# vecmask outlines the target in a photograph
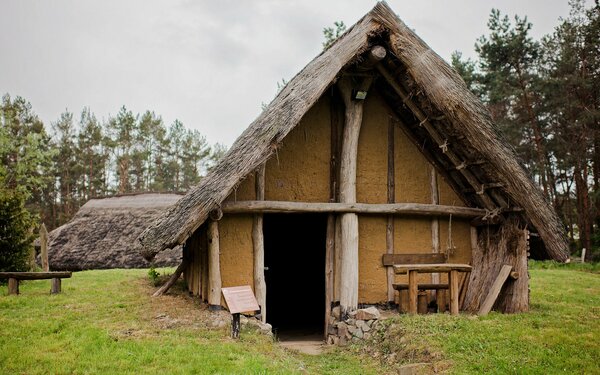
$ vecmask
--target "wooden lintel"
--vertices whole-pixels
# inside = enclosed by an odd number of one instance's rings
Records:
[[[403,102],[410,110],[420,122],[420,126],[424,128],[438,146],[442,148],[445,154],[452,164],[458,166],[463,163],[458,156],[448,146],[447,139],[444,139],[432,124],[428,118],[411,99],[408,93],[393,77],[382,64],[377,64],[376,67],[390,86],[400,97]],[[481,184],[473,173],[465,168],[459,170],[468,183],[476,190]],[[496,209],[496,204],[485,192],[477,197],[486,209]]]
[[[232,201],[223,203],[222,208],[224,213],[233,214],[262,213],[344,213],[371,214],[412,215],[419,216],[440,216],[453,215],[454,217],[471,218],[476,218],[485,216],[489,212],[484,209],[466,207],[442,205],[414,203],[375,204],[359,203],[337,203],[325,202],[321,203],[307,202],[277,201]]]

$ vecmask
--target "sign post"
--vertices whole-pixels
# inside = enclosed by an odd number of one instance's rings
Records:
[[[240,319],[240,312],[249,312],[259,310],[259,306],[250,286],[246,285],[247,286],[241,286],[225,288],[221,289],[229,310],[232,315],[232,338],[236,339],[239,338],[240,326],[241,328]]]

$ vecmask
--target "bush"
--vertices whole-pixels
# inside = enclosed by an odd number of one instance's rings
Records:
[[[29,262],[33,249],[32,243],[35,237],[31,230],[34,224],[34,219],[25,208],[25,200],[22,194],[15,191],[0,189],[0,271],[27,271],[30,266]]]

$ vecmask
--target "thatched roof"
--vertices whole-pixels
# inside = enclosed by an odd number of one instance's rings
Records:
[[[73,270],[119,268],[145,268],[152,265],[140,255],[140,243],[136,240],[142,230],[159,217],[165,210],[173,205],[182,196],[177,194],[159,194],[151,193],[113,197],[109,198],[93,199],[84,204],[70,222],[54,230],[49,233],[49,263],[52,270]],[[181,246],[161,253],[152,263],[156,266],[170,266],[179,265],[181,258]]]
[[[514,151],[497,132],[485,107],[468,89],[459,75],[439,56],[394,14],[386,3],[380,2],[331,46],[313,60],[289,82],[263,113],[244,131],[218,165],[192,190],[142,233],[140,240],[144,248],[144,256],[150,258],[163,250],[183,243],[206,219],[210,211],[215,210],[242,180],[273,155],[286,136],[300,121],[303,116],[341,75],[363,59],[362,54],[374,45],[383,45],[388,51],[388,57],[380,64],[390,75],[376,78],[374,84],[403,123],[403,130],[417,143],[424,154],[457,192],[461,194],[471,206],[486,208],[493,214],[511,212],[522,216],[539,234],[544,243],[547,255],[554,259],[564,261],[568,257],[566,240],[562,225],[555,212],[519,163]],[[485,186],[494,188],[491,192],[484,191]],[[402,97],[398,90],[405,91],[407,97]],[[436,134],[432,137],[431,127]]]

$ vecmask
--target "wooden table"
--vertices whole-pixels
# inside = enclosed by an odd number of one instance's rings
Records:
[[[417,273],[448,273],[449,281],[450,305],[450,311],[452,315],[458,315],[459,311],[459,301],[458,272],[470,272],[472,268],[469,264],[441,263],[436,264],[413,264],[393,265],[396,274],[404,274],[408,273],[409,295],[409,313],[417,314],[417,298],[418,292]]]

